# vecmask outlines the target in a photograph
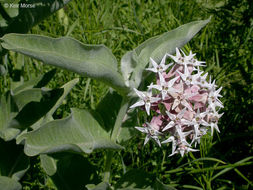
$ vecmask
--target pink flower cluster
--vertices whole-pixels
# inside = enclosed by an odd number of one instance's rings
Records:
[[[156,84],[151,83],[148,87],[148,91],[141,91],[134,89],[140,100],[131,106],[130,108],[141,107],[149,116],[152,112],[152,120],[143,124],[143,127],[134,127],[138,130],[146,134],[144,145],[151,139],[155,141],[160,147],[162,142],[162,144],[172,142],[172,152],[169,156],[180,153],[182,157],[185,153],[198,150],[192,148],[192,145],[196,146],[200,142],[200,138],[207,133],[210,128],[212,136],[215,128],[219,133],[218,122],[219,118],[223,115],[218,113],[219,109],[224,107],[218,98],[223,96],[219,94],[222,88],[216,89],[215,81],[211,82],[211,77],[208,83],[206,80],[208,73],[205,73],[199,69],[205,63],[194,58],[196,55],[191,53],[187,56],[183,51],[176,48],[176,54],[175,56],[168,54],[164,56],[160,64],[157,64],[151,57],[150,60],[153,68],[147,68],[146,70],[156,73]],[[166,59],[169,58],[173,60],[171,64],[166,64]],[[159,141],[162,139],[166,139],[161,142]]]

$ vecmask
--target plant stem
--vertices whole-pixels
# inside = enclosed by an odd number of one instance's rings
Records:
[[[126,112],[128,108],[129,103],[127,99],[125,98],[123,98],[121,105],[121,107],[118,113],[114,126],[113,130],[111,134],[111,140],[115,143],[120,132],[120,127],[121,129],[122,122],[125,116]],[[109,150],[106,155],[105,167],[104,180],[102,181],[110,183],[109,182],[110,177],[111,169],[113,154],[114,152],[111,150]]]

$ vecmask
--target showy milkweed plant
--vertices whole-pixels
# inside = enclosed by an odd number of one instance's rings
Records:
[[[53,119],[53,114],[73,86],[77,83],[77,79],[63,86],[58,97],[53,90],[51,108],[47,107],[48,101],[40,102],[50,110],[40,108],[34,110],[34,107],[21,111],[23,116],[26,111],[28,115],[32,112],[39,116],[37,121],[30,117],[22,118],[20,114],[14,117],[8,112],[0,112],[0,118],[7,118],[0,125],[0,137],[5,141],[16,139],[17,144],[24,144],[24,153],[28,156],[40,155],[41,164],[46,173],[50,176],[61,176],[58,172],[68,173],[64,169],[72,170],[68,163],[75,164],[71,173],[77,173],[81,177],[84,169],[86,175],[85,180],[71,182],[70,189],[79,189],[84,186],[88,189],[109,189],[111,181],[111,168],[115,151],[122,150],[125,142],[131,138],[132,130],[138,130],[146,134],[144,145],[151,139],[161,146],[166,143],[172,143],[171,156],[179,152],[182,156],[188,152],[198,150],[194,147],[200,142],[201,137],[210,131],[212,136],[214,130],[218,130],[218,121],[221,116],[219,109],[223,107],[219,99],[221,89],[217,87],[211,79],[207,83],[207,74],[201,70],[205,63],[197,60],[192,52],[188,55],[177,48],[183,46],[195,36],[211,19],[189,23],[155,37],[149,39],[132,50],[125,53],[119,64],[109,48],[103,45],[96,45],[84,44],[77,40],[67,37],[57,38],[57,39],[44,36],[28,34],[6,34],[0,40],[3,48],[17,52],[41,61],[45,64],[51,65],[77,73],[84,76],[99,80],[111,87],[106,95],[92,112],[82,109],[72,108],[69,116],[62,119]],[[101,173],[82,154],[92,154],[95,150],[106,150],[103,181],[97,186],[98,173]],[[130,112],[138,107],[145,111],[152,119],[135,128],[137,115]],[[115,185],[115,189],[132,189],[127,181],[130,176],[137,172],[129,170]],[[158,180],[152,178],[150,184],[144,184],[152,189],[167,189],[167,187]],[[155,73],[154,82],[143,89],[147,77],[146,72]],[[71,156],[59,155],[54,157],[56,153],[65,151],[79,153]],[[3,97],[0,103],[0,107],[11,108]],[[7,177],[1,180],[10,183],[18,183]],[[62,163],[58,166],[67,166],[57,170],[58,163]],[[37,93],[34,97],[37,102]],[[41,90],[37,89],[39,96]],[[58,178],[52,177],[52,181]],[[138,95],[139,100],[135,101]],[[17,101],[20,105],[23,102]]]
[[[196,147],[196,143],[200,143],[200,138],[207,133],[210,128],[212,136],[215,128],[219,133],[218,122],[219,118],[223,115],[218,113],[219,109],[223,107],[222,103],[218,98],[223,96],[219,94],[222,88],[216,89],[215,80],[212,83],[211,76],[209,82],[206,80],[208,73],[203,74],[199,67],[205,66],[203,61],[198,61],[192,52],[188,55],[176,48],[176,55],[166,54],[164,56],[159,64],[155,62],[151,57],[150,61],[153,67],[145,69],[156,74],[156,84],[151,83],[148,87],[147,91],[140,91],[134,88],[135,93],[137,94],[140,100],[131,106],[130,108],[140,107],[145,110],[148,115],[153,112],[151,121],[143,124],[143,127],[135,127],[140,131],[146,134],[144,145],[152,138],[160,147],[162,142],[162,144],[172,142],[172,151],[171,156],[179,152],[182,157],[185,153],[198,150],[192,148],[192,144]],[[167,56],[172,59],[172,63],[165,65]],[[165,138],[168,138],[161,142],[159,140]]]

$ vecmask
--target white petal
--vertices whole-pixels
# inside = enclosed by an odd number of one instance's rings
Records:
[[[177,70],[177,72],[185,82],[186,79],[186,76],[184,74]]]
[[[181,102],[177,99],[175,99],[173,104],[172,109],[173,111],[180,103]]]
[[[160,99],[161,101],[161,98],[155,97],[150,97],[150,101],[151,103],[158,102]]]
[[[153,139],[155,140],[157,144],[161,147],[161,144],[158,137],[154,137]]]
[[[154,68],[157,68],[158,64],[150,57],[150,60]]]
[[[148,133],[147,129],[143,127],[134,127],[141,132],[146,133]]]
[[[131,106],[129,107],[131,108],[140,107],[138,106],[142,106],[146,103],[142,100],[141,100],[137,102]]]
[[[166,111],[166,113],[169,117],[171,120],[175,120],[176,118],[176,116],[175,115],[170,113],[171,112]]]
[[[150,114],[150,103],[146,103],[145,106],[146,111],[149,116]]]
[[[179,76],[175,77],[175,78],[170,80],[168,83],[168,87],[172,87],[176,81],[180,76]]]
[[[183,105],[188,108],[188,109],[192,111],[192,107],[190,105],[186,100],[182,100],[181,103]]]
[[[180,151],[181,157],[183,157],[185,152],[185,150],[183,149],[178,150]]]
[[[157,73],[158,72],[156,68],[146,68],[146,70],[151,71]]]
[[[150,137],[151,136],[147,135],[144,142],[144,147],[150,139]]]
[[[172,121],[168,123],[162,131],[166,131],[166,130],[171,128],[175,126],[175,123]]]
[[[162,89],[161,85],[154,85],[150,84],[152,85],[148,86],[148,88],[154,88],[158,90],[162,90]]]
[[[165,54],[161,61],[160,65],[163,66],[164,66],[166,61],[167,55]]]
[[[159,73],[159,77],[161,85],[166,83],[164,78],[161,73]]]
[[[133,88],[136,94],[142,99],[143,99],[147,96],[142,92],[140,91],[135,88]]]
[[[177,116],[179,116],[177,117],[181,119],[183,116],[186,110],[186,108],[185,108],[179,112]]]
[[[164,143],[173,142],[175,140],[174,136],[170,136],[168,139],[162,142],[164,145]]]

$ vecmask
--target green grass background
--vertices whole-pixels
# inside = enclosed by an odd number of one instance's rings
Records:
[[[253,0],[247,0],[164,0],[72,0],[68,5],[31,29],[30,33],[50,36],[52,37],[69,36],[88,44],[104,44],[110,48],[119,61],[123,54],[149,38],[163,33],[191,21],[205,19],[212,15],[212,21],[193,39],[184,48],[185,52],[192,50],[197,54],[197,58],[207,62],[206,69],[219,86],[223,87],[222,91],[224,107],[224,114],[219,123],[220,133],[215,133],[213,137],[203,137],[199,153],[190,154],[182,158],[180,156],[168,157],[170,153],[170,148],[161,149],[150,143],[143,148],[143,136],[137,132],[130,141],[125,144],[126,149],[118,153],[114,158],[113,165],[112,184],[115,184],[125,171],[131,168],[140,168],[154,175],[165,184],[180,184],[179,189],[224,189],[253,189],[253,167],[251,162],[248,166],[232,167],[227,171],[218,168],[218,162],[204,161],[190,162],[198,158],[211,157],[221,160],[226,163],[232,164],[253,155],[253,129],[252,122],[253,112],[252,95],[253,85],[252,81],[253,45]],[[81,77],[79,83],[72,91],[64,103],[57,111],[53,117],[60,118],[67,116],[71,107],[94,109],[108,90],[107,86],[90,78]],[[2,88],[0,88],[1,94],[9,89],[11,79],[18,80],[28,80],[51,69],[51,67],[12,52],[8,57],[10,62],[8,75],[0,79]],[[32,161],[32,166],[21,182],[24,190],[37,189],[54,189],[52,182],[48,179],[39,165],[38,157],[34,157]],[[58,69],[56,75],[48,86],[52,88],[60,86],[79,75]],[[101,179],[104,165],[104,152],[99,152],[87,156],[93,163],[101,168]],[[189,170],[174,171],[172,170],[186,163]]]

